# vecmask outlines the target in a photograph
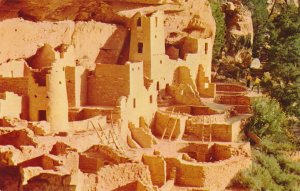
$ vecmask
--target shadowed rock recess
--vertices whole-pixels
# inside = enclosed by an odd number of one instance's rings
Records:
[[[237,173],[251,165],[250,144],[241,140],[242,124],[251,115],[249,95],[246,88],[232,84],[211,83],[211,65],[216,26],[211,11],[209,2],[205,0],[106,0],[102,1],[98,0],[1,0],[0,6],[0,190],[7,191],[17,190],[32,191],[48,190],[53,191],[81,191],[86,190],[109,191],[129,191],[224,190]]]

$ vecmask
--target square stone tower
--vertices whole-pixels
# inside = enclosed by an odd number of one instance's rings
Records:
[[[165,55],[165,48],[164,25],[164,14],[161,10],[148,15],[143,15],[139,12],[134,15],[132,19],[131,26],[130,54],[129,59],[131,61],[144,61],[144,76],[150,79],[156,78],[155,74],[160,72],[158,71],[154,71],[162,62],[163,58]]]

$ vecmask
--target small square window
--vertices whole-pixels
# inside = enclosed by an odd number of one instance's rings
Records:
[[[138,53],[143,53],[143,43],[138,43]]]

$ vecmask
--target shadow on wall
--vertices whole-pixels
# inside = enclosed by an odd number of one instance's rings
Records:
[[[219,161],[226,160],[232,157],[232,152],[234,149],[229,146],[225,145],[221,145],[215,144],[211,145],[205,144],[194,144],[192,143],[187,146],[183,148],[181,148],[178,152],[182,153],[186,153],[189,157],[197,161],[198,162],[214,162]]]
[[[103,47],[100,50],[95,62],[97,63],[104,64],[119,64],[119,60],[120,61],[124,62],[128,60],[129,56],[129,48],[130,42],[129,44],[130,38],[129,32],[128,30],[123,28],[124,27],[118,27],[105,43]]]
[[[0,167],[0,190],[7,191],[17,190],[21,190],[20,186],[22,185],[21,171],[21,167],[16,166],[12,167],[8,166],[9,167]]]
[[[134,182],[130,183],[126,185],[119,188],[114,189],[113,191],[127,191],[136,190],[137,184],[137,182]]]

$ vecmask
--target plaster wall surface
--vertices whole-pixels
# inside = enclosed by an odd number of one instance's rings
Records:
[[[22,112],[22,97],[15,94],[11,92],[6,92],[4,93],[0,93],[0,118],[4,117],[5,116],[20,118],[20,116]]]
[[[85,105],[86,105],[87,99],[87,77],[88,73],[84,67],[78,66],[74,67],[72,66],[68,66],[65,68],[66,82],[66,83],[69,107],[79,107]]]
[[[127,112],[127,117],[124,118],[126,118],[137,126],[139,126],[140,118],[141,117],[143,117],[149,125],[151,123],[149,123],[152,119],[157,108],[157,91],[156,91],[154,86],[149,87],[147,90],[145,86],[144,87],[143,63],[139,62],[140,63],[134,63],[130,64],[131,75],[130,76],[130,94],[128,97],[125,110],[123,110],[123,116],[125,116]]]
[[[163,157],[159,156],[154,156],[144,155],[142,159],[144,164],[148,165],[151,175],[151,179],[153,184],[159,186],[159,187],[163,186],[166,182],[166,175],[167,177],[166,168],[166,163]]]
[[[47,119],[50,123],[52,132],[67,131],[69,126],[68,121],[68,104],[67,93],[65,75],[65,67],[60,64],[59,62],[55,62],[52,66],[50,73],[47,76],[47,94],[49,98],[48,102],[47,115]]]
[[[0,65],[0,77],[5,77],[10,78],[8,77],[14,78],[19,77],[17,78],[24,77],[24,67],[26,63],[25,60],[13,60],[8,62],[2,63]]]

